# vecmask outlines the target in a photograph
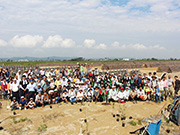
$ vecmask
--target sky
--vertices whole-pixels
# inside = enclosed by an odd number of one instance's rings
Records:
[[[124,57],[139,58],[180,58],[180,0],[15,0],[0,0],[0,58],[9,57],[22,57],[26,56],[43,57],[55,56],[66,57],[102,58],[107,57],[111,57],[120,58]]]

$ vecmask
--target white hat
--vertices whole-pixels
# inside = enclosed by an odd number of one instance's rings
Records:
[[[51,89],[49,92],[50,95],[50,93],[54,93],[53,89],[52,91]]]

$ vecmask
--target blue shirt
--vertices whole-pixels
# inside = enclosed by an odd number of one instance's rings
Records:
[[[37,86],[33,83],[32,85],[31,83],[27,85],[27,90],[28,88],[29,92],[35,92],[35,87]]]

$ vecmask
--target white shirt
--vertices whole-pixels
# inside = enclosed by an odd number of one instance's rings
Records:
[[[70,89],[69,94],[70,100],[76,97],[75,92],[76,91],[71,91]]]
[[[79,91],[77,94],[77,98],[81,100],[82,100],[84,95],[83,96],[83,92],[80,93]]]
[[[13,81],[12,88],[13,93],[14,92],[18,92],[19,88],[19,84],[16,82],[15,84]]]
[[[121,91],[118,92],[118,97],[119,99],[123,99],[126,98],[126,94],[124,90],[123,92]]]
[[[117,100],[117,91],[112,89],[109,91],[109,98],[111,98],[115,100]]]
[[[145,94],[144,90],[139,91],[141,90],[137,90],[137,97],[142,96],[146,95]]]
[[[35,83],[31,84],[31,83],[27,85],[27,90],[28,88],[29,92],[35,92],[36,84]]]

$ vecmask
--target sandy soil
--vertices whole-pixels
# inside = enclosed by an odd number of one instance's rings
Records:
[[[77,135],[80,133],[81,121],[82,117],[87,119],[87,124],[83,123],[82,129],[83,135],[88,135],[86,134],[95,135],[127,135],[131,132],[143,126],[137,121],[143,119],[147,117],[156,115],[159,110],[161,109],[165,102],[159,104],[152,102],[138,102],[138,104],[133,104],[132,102],[128,102],[124,104],[119,104],[117,103],[109,105],[103,105],[100,103],[94,104],[96,103],[85,103],[84,105],[78,104],[73,105],[69,104],[65,104],[59,105],[58,104],[52,105],[52,109],[48,106],[37,108],[33,110],[17,110],[15,115],[13,115],[13,111],[7,110],[7,101],[3,101],[3,106],[0,110],[0,121],[10,116],[11,117],[0,124],[4,129],[0,131],[0,134],[5,135],[11,134],[14,135],[36,135],[40,134],[47,135],[47,134],[52,135]],[[164,131],[170,128],[170,134],[177,135],[180,128],[171,122],[167,124],[164,118],[163,122],[161,127],[160,134],[168,134]],[[116,116],[114,118],[112,114],[118,114],[122,115],[122,111],[120,114],[120,110],[123,111],[126,116],[126,120],[124,120],[125,126],[126,127],[122,127],[122,123],[121,118]],[[129,122],[132,120],[138,124],[135,126],[130,125]],[[41,128],[44,123],[47,128]],[[132,116],[133,119],[130,120],[128,116]],[[15,121],[18,123],[13,123],[13,116]],[[17,120],[24,119],[24,121],[19,121]],[[120,118],[119,122],[118,123],[117,118]],[[170,101],[166,101],[167,105]],[[80,113],[80,108],[82,110]]]

